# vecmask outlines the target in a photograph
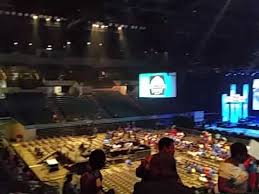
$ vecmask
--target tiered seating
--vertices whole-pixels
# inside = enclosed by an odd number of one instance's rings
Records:
[[[52,120],[52,114],[48,107],[47,106],[47,100],[43,94],[39,93],[16,93],[14,94],[8,94],[7,99],[8,106],[8,110],[11,116],[18,120],[20,122],[26,125],[33,124],[41,124],[50,123]]]
[[[143,115],[140,109],[134,104],[128,96],[121,95],[119,92],[99,92],[95,94],[95,98],[98,100],[100,104],[111,116],[116,117],[127,117]]]
[[[168,114],[173,113],[173,110],[175,110],[175,104],[172,99],[147,99],[149,98],[141,99],[139,97],[139,99],[135,101],[145,110],[146,114],[153,115],[164,114]]]
[[[1,99],[0,102],[0,117],[5,117],[9,116],[8,108],[7,104],[8,105],[6,100],[5,99]]]
[[[99,135],[98,137],[93,139],[89,139],[89,136],[68,136],[58,137],[46,138],[38,139],[33,141],[25,142],[21,143],[22,147],[26,149],[33,156],[36,161],[40,161],[46,157],[53,154],[57,152],[60,152],[64,154],[71,162],[75,162],[79,159],[83,160],[85,159],[80,157],[80,148],[83,144],[85,148],[89,150],[102,148],[102,144],[104,136],[103,135]]]
[[[68,121],[78,120],[85,119],[91,119],[102,118],[102,115],[99,114],[98,108],[89,98],[85,97],[78,97],[66,96],[62,96],[60,97],[56,97],[58,107]]]

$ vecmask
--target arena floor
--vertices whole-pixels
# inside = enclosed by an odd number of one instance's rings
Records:
[[[13,148],[20,156],[35,174],[39,180],[43,182],[57,187],[62,188],[63,182],[68,170],[60,166],[59,170],[54,172],[50,172],[46,164],[42,163],[39,164],[39,160],[35,157],[32,151],[34,147],[38,146],[42,146],[46,151],[46,155],[58,149],[66,147],[69,149],[74,146],[79,144],[83,141],[87,141],[84,136],[72,136],[67,138],[61,137],[51,138],[47,138],[30,142],[16,143],[12,144]],[[139,164],[139,161],[136,161],[131,164],[122,163],[118,164],[113,164],[108,166],[102,171],[104,179],[104,187],[107,189],[113,188],[119,194],[128,194],[132,193],[135,183],[140,180],[140,179],[135,176],[135,170]],[[176,151],[175,155],[177,162],[177,169],[182,181],[186,186],[198,188],[206,186],[206,182],[199,181],[199,173],[187,173],[185,167],[186,162],[194,162],[203,166],[208,166],[212,167],[217,171],[218,165],[215,161],[202,159],[196,157],[192,157],[188,154],[186,152]],[[91,149],[102,148],[103,142],[105,135],[103,134],[98,134],[96,138],[92,139]],[[80,176],[75,176],[73,182],[79,187]],[[77,154],[72,155],[73,149],[71,152],[71,157],[75,156],[75,160],[81,160],[77,156]],[[187,139],[197,139],[197,137],[191,136],[187,136]]]

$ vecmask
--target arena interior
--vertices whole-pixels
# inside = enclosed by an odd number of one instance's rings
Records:
[[[218,172],[219,164],[230,156],[229,151],[231,143],[242,142],[249,148],[252,140],[259,141],[259,95],[258,45],[258,1],[254,0],[247,1],[165,0],[111,0],[79,1],[49,0],[1,0],[0,5],[0,92],[0,194],[22,193],[27,194],[61,194],[66,175],[73,172],[73,183],[80,194],[80,175],[76,168],[87,164],[91,152],[96,149],[103,149],[107,159],[105,167],[102,171],[104,190],[114,189],[116,194],[129,194],[133,193],[135,183],[142,181],[135,172],[141,160],[151,154],[157,153],[157,144],[161,137],[168,137],[174,139],[177,172],[183,185],[198,193],[212,193],[218,182]]]

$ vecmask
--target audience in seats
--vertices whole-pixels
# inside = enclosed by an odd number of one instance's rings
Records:
[[[225,193],[229,193],[231,194],[238,193],[246,193],[248,188],[248,177],[249,177],[248,173],[245,168],[244,163],[248,158],[248,152],[245,144],[240,143],[235,143],[231,145],[230,149],[231,153],[231,157],[225,161],[220,164],[219,168],[218,191],[215,192]]]
[[[175,194],[192,193],[192,190],[187,188],[182,185],[176,169],[176,162],[174,158],[174,141],[169,138],[165,137],[161,139],[158,144],[159,151],[156,155],[149,156],[144,160],[142,161],[140,166],[136,170],[136,175],[142,179],[142,181],[135,184],[134,189],[134,194],[161,194],[159,193],[168,194]]]
[[[113,194],[114,192],[114,190],[110,190],[107,192],[104,191],[102,185],[102,175],[100,171],[105,165],[106,158],[105,153],[101,150],[95,150],[90,154],[89,161],[89,166],[88,166],[86,171],[81,177],[80,184],[81,190],[81,194],[102,194],[106,193],[109,194]]]

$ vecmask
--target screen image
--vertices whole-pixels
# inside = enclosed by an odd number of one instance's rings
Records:
[[[252,109],[255,110],[259,110],[259,79],[254,79],[253,82],[253,96]]]
[[[150,98],[167,98],[176,97],[176,73],[142,73],[144,74],[139,74],[139,97]]]

